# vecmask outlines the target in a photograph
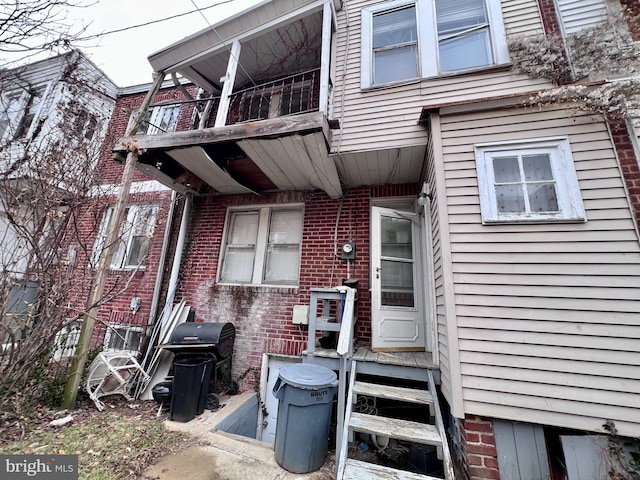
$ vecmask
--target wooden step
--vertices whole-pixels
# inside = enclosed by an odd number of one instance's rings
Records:
[[[437,446],[442,446],[442,441],[437,429],[434,425],[404,420],[395,419],[379,416],[370,415],[353,412],[349,423],[349,427],[354,430],[365,433],[380,435],[412,442]]]
[[[412,403],[428,405],[433,405],[433,398],[429,392],[425,390],[413,389],[409,388],[369,383],[356,381],[353,390],[355,394],[408,402]]]
[[[347,459],[343,477],[343,480],[433,480],[443,480],[436,477],[429,476],[396,469],[380,465],[360,461],[353,459]]]

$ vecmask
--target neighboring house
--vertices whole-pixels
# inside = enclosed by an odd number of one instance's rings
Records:
[[[125,210],[125,217],[119,229],[117,244],[113,248],[103,296],[105,305],[99,308],[92,343],[94,347],[100,346],[106,351],[128,351],[136,355],[144,346],[148,326],[154,323],[161,293],[162,280],[166,269],[170,267],[166,262],[174,216],[175,192],[141,172],[135,172]],[[88,249],[73,243],[68,249],[80,252],[76,261],[77,265],[87,265],[87,269],[78,269],[75,284],[82,293],[77,296],[76,311],[82,311],[85,307],[84,302],[92,285],[87,279],[92,278],[113,220],[114,206],[120,193],[123,170],[123,166],[113,162],[111,148],[130,129],[149,88],[148,84],[119,89],[98,165],[99,179],[92,191],[97,202],[90,202],[81,214],[80,237],[86,239]],[[184,100],[186,88],[197,91],[192,85],[178,88],[172,83],[166,83],[155,96],[154,102],[160,104],[151,108],[135,132],[136,135],[150,135],[188,129],[191,124],[191,112],[185,109],[181,115],[173,103],[176,99]]]
[[[25,336],[39,315],[47,313],[52,325],[53,308],[40,302],[41,292],[49,290],[54,283],[60,291],[66,288],[59,283],[58,266],[69,260],[63,249],[63,232],[67,228],[74,200],[83,190],[98,160],[97,146],[102,145],[108,120],[114,107],[116,87],[100,70],[78,50],[63,55],[0,72],[0,270],[0,297],[2,302],[0,341],[4,350]]]
[[[407,383],[437,379],[452,443],[467,475],[475,479],[572,478],[570,461],[589,454],[572,443],[573,436],[603,431],[605,421],[612,421],[622,436],[640,437],[639,396],[640,333],[638,299],[640,272],[638,167],[633,130],[563,104],[540,108],[522,107],[532,93],[552,86],[548,81],[511,74],[506,35],[571,32],[597,21],[607,8],[619,8],[617,1],[513,0],[431,0],[352,1],[271,0],[150,55],[151,66],[161,77],[181,75],[200,89],[170,106],[151,91],[150,129],[113,142],[114,156],[136,158],[140,170],[185,198],[183,213],[190,226],[177,237],[186,245],[176,253],[181,273],[164,287],[189,303],[200,321],[232,322],[237,330],[232,373],[244,389],[256,388],[269,411],[259,434],[268,439],[274,415],[270,389],[280,365],[302,359],[340,368],[333,349],[326,359],[315,345],[315,328],[332,330],[316,316],[315,301],[346,300],[333,288],[344,283],[357,288],[354,336],[356,374],[373,374]],[[443,450],[441,430],[424,428],[434,434],[424,442]],[[162,126],[185,116],[192,122],[172,132]],[[115,268],[126,271],[128,249],[116,255]],[[401,438],[411,438],[410,427],[390,421]],[[351,461],[343,478],[364,478]],[[360,395],[377,395],[388,387],[379,385]],[[149,252],[147,267],[162,268]],[[441,420],[436,397],[431,414]]]

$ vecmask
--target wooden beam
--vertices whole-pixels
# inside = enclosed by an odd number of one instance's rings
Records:
[[[127,149],[122,145],[132,141],[142,149],[163,149],[202,145],[253,138],[282,136],[287,135],[309,133],[319,131],[328,132],[329,128],[325,116],[320,112],[311,112],[311,113],[282,117],[254,122],[199,130],[192,130],[154,135],[144,135],[132,137],[125,137],[119,140],[113,148],[113,152],[120,153],[126,153]]]
[[[221,94],[221,98],[218,109],[214,127],[221,127],[225,126],[230,103],[230,95],[232,94],[235,81],[241,48],[241,43],[237,40],[233,42],[233,43],[230,53],[229,60],[225,77],[221,78],[220,81],[224,82]]]
[[[333,13],[330,2],[325,2],[323,9],[322,42],[321,51],[320,85],[319,98],[319,110],[326,115],[328,113],[329,95],[329,82],[331,58],[332,21]]]

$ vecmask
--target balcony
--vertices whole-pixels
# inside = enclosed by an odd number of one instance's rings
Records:
[[[131,150],[138,152],[138,168],[178,192],[226,194],[291,190],[321,189],[335,199],[343,194],[335,163],[329,155],[331,123],[327,117],[332,90],[329,70],[331,32],[335,24],[333,3],[304,0],[271,0],[210,29],[198,33],[149,57],[161,81],[169,75],[175,79],[178,74],[200,87],[200,95],[187,101],[151,105],[141,126],[135,134],[119,140],[113,150],[115,156],[122,159]]]

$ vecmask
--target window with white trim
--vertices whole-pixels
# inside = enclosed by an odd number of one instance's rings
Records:
[[[125,210],[125,218],[119,232],[117,243],[114,247],[110,265],[111,269],[132,269],[144,267],[146,262],[153,235],[158,210],[158,206],[146,205],[130,205]],[[113,218],[114,207],[108,207],[104,215],[93,252],[92,265],[97,266],[100,255],[104,247]]]
[[[361,88],[403,81],[505,63],[509,61],[499,0],[397,0],[362,9],[361,72]]]
[[[132,135],[154,135],[176,131],[181,106],[178,104],[168,104],[166,105],[157,105],[147,110],[145,117]],[[139,110],[137,108],[132,111],[127,130],[130,128]]]
[[[483,223],[536,222],[551,222],[555,221],[576,222],[587,221],[568,138],[564,137],[549,138],[507,143],[492,143],[475,145],[475,153],[479,188],[482,219]]]
[[[109,324],[107,330],[103,344],[105,351],[128,351],[134,353],[138,353],[142,342],[143,334],[143,328],[140,326],[136,326],[121,324]]]
[[[227,283],[285,285],[297,285],[299,280],[300,257],[302,238],[303,216],[302,206],[280,206],[276,207],[262,207],[228,211],[225,240],[219,273],[219,282]]]
[[[11,92],[1,97],[2,109],[0,116],[0,140],[5,141],[9,141],[26,137],[30,132],[40,111],[47,88],[46,84],[27,90],[23,90]]]

